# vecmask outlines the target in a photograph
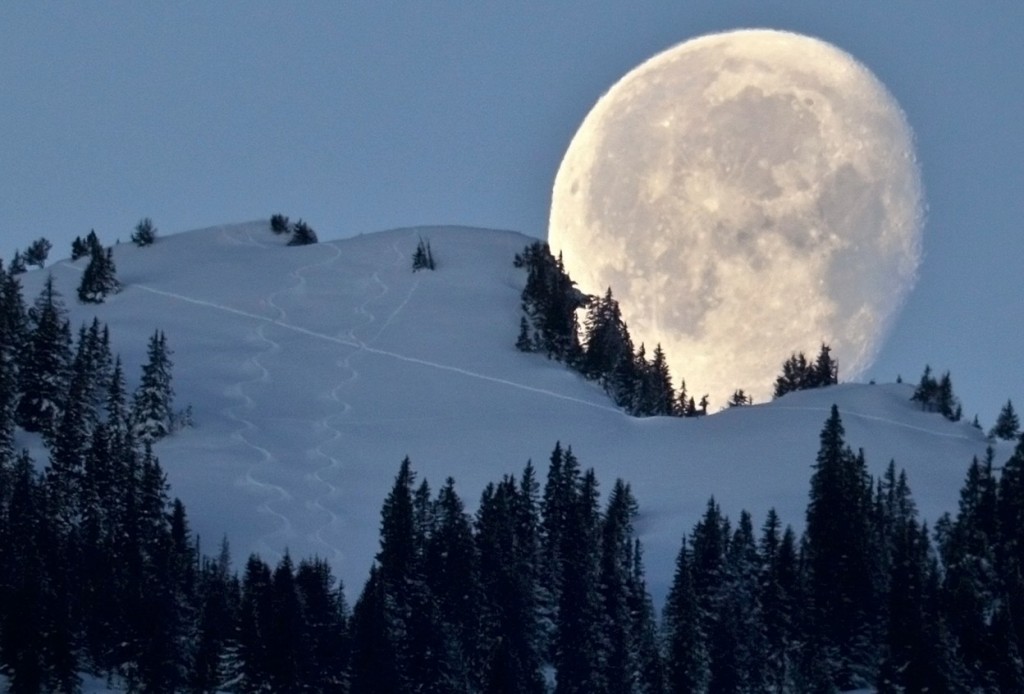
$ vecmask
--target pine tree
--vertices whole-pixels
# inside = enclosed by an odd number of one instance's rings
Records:
[[[299,678],[311,691],[345,693],[349,691],[348,667],[349,663],[349,627],[343,587],[333,576],[329,564],[323,560],[316,558],[300,562],[295,577],[295,583],[303,610],[305,642],[303,647],[310,652],[305,661],[305,668]]]
[[[24,452],[16,459],[12,472],[12,487],[7,501],[8,537],[4,550],[11,557],[16,557],[17,561],[5,562],[2,566],[4,609],[0,616],[0,650],[3,656],[4,670],[9,679],[9,690],[13,693],[32,693],[46,690],[48,662],[45,649],[46,627],[46,581],[44,560],[45,524],[45,503],[41,487],[28,454]]]
[[[597,481],[592,469],[584,474],[568,510],[562,549],[562,574],[555,644],[555,665],[558,673],[555,694],[565,694],[603,691],[606,686],[599,662],[599,655],[605,649],[601,632],[600,599],[598,588],[598,558],[595,549],[599,544],[599,523]]]
[[[652,599],[647,589],[641,542],[637,538],[634,542],[633,557],[633,569],[629,581],[631,626],[630,636],[632,659],[635,668],[632,678],[633,691],[639,694],[662,694],[665,690],[666,676],[659,631]]]
[[[171,352],[167,345],[163,331],[157,330],[150,338],[147,350],[148,361],[143,367],[140,383],[135,393],[132,406],[133,435],[138,441],[151,443],[171,434],[173,421],[172,401],[174,393],[171,382],[172,378],[171,369],[173,365],[170,359]]]
[[[703,627],[703,620],[692,573],[692,555],[684,538],[676,563],[674,578],[667,598],[663,616],[663,638],[665,645],[665,664],[667,691],[676,694],[705,691],[710,678],[709,659]]]
[[[229,545],[224,537],[216,559],[204,558],[198,577],[197,596],[198,615],[194,662],[189,683],[191,691],[205,692],[223,689],[232,674],[231,654],[237,650],[237,635],[236,628],[239,618],[241,594],[237,576],[232,575],[230,568],[231,563]]]
[[[542,621],[548,626],[547,639],[553,643],[564,574],[564,547],[570,541],[566,539],[567,528],[580,481],[580,466],[571,448],[563,449],[557,441],[549,459],[549,467],[541,505],[542,518],[541,531],[541,584],[547,586],[550,594],[550,607],[542,613]]]
[[[482,599],[477,552],[470,520],[459,497],[455,491],[453,478],[448,478],[439,493],[435,509],[436,521],[434,532],[428,540],[425,550],[425,578],[430,592],[434,599],[458,650],[458,658],[474,673],[480,673],[481,669],[477,651],[479,630],[478,613]]]
[[[937,610],[938,569],[931,557],[927,525],[921,524],[912,515],[896,525],[894,538],[893,561],[889,583],[888,620],[885,653],[878,675],[879,691],[953,692],[965,690],[956,651],[951,644]]]
[[[414,272],[422,269],[435,270],[435,265],[429,240],[425,240],[420,238],[413,256],[412,263],[412,268]]]
[[[1015,649],[1024,666],[1024,608],[1024,437],[1022,437],[1011,456],[1004,465],[999,481],[997,511],[999,534],[997,553],[997,564],[1001,580],[1002,611],[1005,628],[1002,646],[1005,653]],[[1018,666],[1010,659],[1001,665],[1003,681],[1016,678],[1011,673],[1016,671]]]
[[[447,629],[424,577],[423,561],[426,538],[418,528],[416,505],[412,489],[415,478],[409,459],[405,457],[390,493],[383,504],[381,516],[381,549],[377,556],[385,620],[377,625],[386,632],[373,640],[387,639],[392,645],[394,664],[401,681],[411,682],[428,689],[432,687],[460,687],[465,685],[467,676],[452,635]]]
[[[937,394],[938,384],[932,375],[931,369],[930,365],[926,365],[924,371],[912,397],[911,400],[920,403],[922,409],[931,411]]]
[[[730,399],[727,403],[727,407],[732,408],[745,406],[753,404],[753,400],[751,396],[747,395],[743,389],[736,389]]]
[[[648,414],[654,416],[672,416],[675,412],[675,396],[666,356],[660,344],[657,344],[651,359],[645,366],[641,372],[644,383],[641,389],[642,394],[640,409],[642,414]]]
[[[89,263],[85,269],[77,292],[79,300],[84,303],[102,303],[108,295],[119,291],[121,286],[116,277],[116,269],[113,258],[112,249],[92,249]]]
[[[96,255],[103,249],[103,245],[99,240],[98,236],[94,230],[91,229],[84,242],[85,248],[85,254],[92,255]]]
[[[838,363],[831,355],[831,348],[827,345],[823,343],[813,369],[813,387],[824,387],[838,383]]]
[[[52,276],[47,278],[44,288],[29,313],[30,327],[27,344],[22,355],[19,373],[20,379],[19,390],[22,394],[17,409],[17,422],[28,431],[42,433],[48,440],[52,440],[61,414],[69,381],[69,371],[71,363],[71,341],[70,330],[61,296],[56,290]]]
[[[947,371],[942,376],[939,382],[936,396],[935,409],[946,418],[952,421],[959,421],[962,415],[962,410],[958,399],[954,393],[949,372]]]
[[[524,473],[524,486],[518,491],[513,479],[506,477],[501,483],[488,485],[482,495],[475,523],[482,601],[479,616],[479,656],[481,663],[481,690],[487,692],[507,692],[517,694],[539,694],[546,691],[541,671],[545,642],[539,615],[543,613],[543,595],[537,582],[537,555],[536,483],[532,481],[532,469],[529,465]]]
[[[729,541],[724,568],[724,579],[718,600],[718,611],[713,620],[713,627],[710,633],[711,671],[711,690],[716,691],[764,691],[766,687],[763,648],[766,639],[758,588],[758,581],[761,568],[753,534],[752,522],[749,514],[743,511],[736,529]]]
[[[1012,401],[1008,400],[1000,411],[995,425],[989,435],[992,438],[998,438],[1004,440],[1012,440],[1020,437],[1020,422],[1018,416],[1013,408]]]
[[[315,231],[301,219],[294,224],[292,230],[292,234],[287,244],[289,246],[298,246],[315,244],[318,240]]]
[[[603,651],[600,655],[603,682],[610,691],[623,692],[634,691],[638,666],[633,624],[631,582],[634,569],[634,549],[633,522],[637,512],[637,504],[628,485],[619,478],[612,489],[601,527],[600,569],[598,587],[602,613]]]
[[[776,379],[774,391],[774,398],[778,398],[790,392],[806,389],[809,385],[810,367],[804,354],[802,352],[793,355],[783,363],[782,374]]]
[[[126,387],[120,357],[119,355],[115,360],[103,402],[103,409],[105,413],[105,423],[114,431],[126,436],[130,430],[131,418],[131,413],[128,405]]]
[[[283,691],[309,686],[300,676],[311,670],[307,661],[310,655],[303,620],[302,608],[295,582],[294,568],[290,555],[286,552],[273,571],[270,589],[270,629],[264,636],[267,675],[272,691]]]
[[[919,403],[924,411],[937,412],[952,421],[959,421],[962,415],[962,406],[954,393],[949,371],[945,371],[938,381],[932,375],[930,366],[926,366],[918,386],[912,396],[911,400]]]
[[[71,249],[70,258],[73,261],[88,255],[89,251],[88,246],[81,236],[76,236],[72,243]]]
[[[19,362],[27,336],[26,315],[18,280],[12,275],[6,272],[0,262],[0,464],[13,459],[15,454],[14,435],[16,420],[16,410],[19,400]]]
[[[19,251],[15,251],[14,255],[11,259],[8,272],[12,275],[16,275],[23,274],[27,271],[25,258]]]
[[[535,343],[530,333],[529,325],[525,316],[521,316],[520,321],[520,327],[515,346],[519,351],[528,352],[534,351]]]
[[[143,247],[151,245],[156,242],[157,231],[151,219],[147,217],[141,220],[136,226],[131,236],[131,241],[139,247]]]
[[[79,524],[82,510],[82,496],[86,450],[91,440],[97,417],[92,398],[92,381],[95,376],[91,362],[91,351],[87,332],[84,327],[80,330],[77,348],[71,371],[70,385],[64,402],[59,424],[55,432],[50,452],[50,463],[46,472],[46,486],[54,507],[54,519],[64,531],[69,532]]]
[[[762,528],[762,534],[758,549],[760,557],[759,598],[764,628],[764,662],[765,690],[774,692],[791,691],[795,689],[795,661],[794,655],[799,627],[796,610],[799,599],[799,570],[795,536],[791,528],[781,529],[781,523],[775,510],[771,509]]]
[[[834,404],[820,436],[821,443],[812,477],[806,525],[812,636],[826,659],[821,662],[835,686],[850,688],[868,685],[873,680],[874,646],[870,641],[870,629],[873,600],[872,557],[868,540],[870,535],[871,487],[862,456],[854,454],[844,442],[845,433],[837,408]]]
[[[280,214],[275,214],[271,216],[270,224],[272,231],[276,234],[280,234],[287,233],[290,229],[289,220],[287,216]]]
[[[574,282],[566,272],[561,258],[555,259],[546,243],[539,241],[525,248],[521,255],[517,254],[515,263],[517,267],[525,267],[528,272],[527,281],[521,296],[521,306],[537,337],[537,351],[544,351],[548,356],[570,364],[576,364],[582,353],[579,337],[576,311],[586,305],[589,298],[577,289]]]
[[[44,267],[52,246],[51,242],[43,237],[34,241],[28,246],[24,255],[24,260],[27,265],[34,265],[41,269]]]
[[[269,635],[273,626],[273,583],[270,567],[257,555],[251,555],[247,561],[243,577],[238,630],[238,658],[236,678],[240,689],[247,692],[273,691],[270,668]]]
[[[582,372],[589,378],[600,380],[607,385],[611,383],[613,374],[623,360],[631,361],[633,357],[632,342],[617,302],[612,295],[612,290],[608,288],[604,297],[595,299],[590,302],[584,324],[585,335],[583,356],[580,367]],[[613,398],[617,395],[613,392]]]
[[[398,654],[396,639],[404,638],[404,632],[399,630],[400,625],[394,621],[394,603],[385,592],[381,572],[377,566],[373,566],[362,592],[353,609],[352,623],[351,688],[353,692],[373,692],[383,694],[402,694],[411,690],[411,684],[396,658]]]
[[[783,363],[782,374],[776,379],[774,391],[774,398],[778,398],[790,392],[808,389],[824,387],[838,383],[838,363],[831,357],[831,348],[826,344],[822,343],[820,351],[814,363],[809,363],[806,357],[802,352],[793,354]]]

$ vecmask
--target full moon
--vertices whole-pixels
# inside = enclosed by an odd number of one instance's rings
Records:
[[[635,344],[663,345],[676,386],[685,378],[689,394],[710,393],[712,410],[722,406],[738,388],[761,402],[770,399],[784,360],[799,351],[812,360],[825,342],[839,362],[841,381],[856,380],[869,367],[917,275],[923,218],[920,176],[914,155],[912,134],[900,106],[870,71],[845,52],[818,39],[775,30],[741,30],[695,38],[660,53],[625,75],[595,104],[572,140],[554,181],[548,239],[581,289],[593,295],[612,288]]]

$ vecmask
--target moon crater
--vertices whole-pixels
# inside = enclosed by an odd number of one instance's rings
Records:
[[[657,55],[622,78],[589,112],[565,155],[554,184],[548,240],[583,290],[597,294],[612,286],[635,341],[664,345],[675,378],[685,377],[691,392],[706,391],[721,405],[736,387],[767,400],[782,362],[794,351],[815,352],[822,341],[831,344],[846,380],[858,377],[869,365],[914,280],[920,257],[921,187],[909,130],[900,107],[873,75],[849,55],[818,39],[772,30],[745,30],[696,38]]]

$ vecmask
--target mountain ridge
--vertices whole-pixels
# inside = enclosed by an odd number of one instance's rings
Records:
[[[173,351],[177,408],[191,405],[195,424],[156,445],[174,494],[181,496],[208,551],[225,532],[233,544],[236,565],[252,550],[271,560],[288,548],[294,556],[317,554],[331,561],[353,599],[375,556],[380,505],[404,455],[435,489],[451,475],[471,510],[485,484],[534,460],[544,476],[547,456],[557,440],[572,446],[584,467],[594,467],[606,491],[617,476],[630,482],[641,506],[638,524],[656,605],[664,598],[680,538],[690,530],[711,495],[733,519],[745,508],[759,524],[772,506],[784,522],[801,528],[819,432],[833,402],[838,404],[851,447],[864,448],[871,473],[879,476],[891,458],[906,471],[923,517],[932,522],[943,510],[952,512],[971,456],[982,456],[989,441],[976,428],[921,411],[910,400],[912,387],[905,384],[842,384],[694,419],[628,417],[615,408],[598,385],[537,354],[523,354],[514,348],[524,271],[512,267],[513,255],[534,239],[516,232],[445,226],[409,227],[291,248],[264,220],[162,236],[153,247],[115,246],[114,256],[124,290],[97,307],[73,300],[86,260],[61,261],[22,276],[27,301],[35,297],[47,273],[52,273],[75,326],[95,316],[110,325],[114,349],[123,355],[127,374],[137,373],[148,334],[163,329]],[[438,270],[412,273],[411,256],[420,237],[431,240]],[[1009,444],[997,444],[997,464],[1010,455]]]

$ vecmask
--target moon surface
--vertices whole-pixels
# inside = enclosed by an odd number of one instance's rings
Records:
[[[689,394],[710,393],[713,410],[725,404],[734,390],[743,389],[760,403],[770,398],[783,361],[800,350],[813,360],[824,341],[839,360],[840,380],[855,380],[869,367],[915,279],[921,253],[922,191],[911,131],[898,104],[879,81],[850,55],[819,39],[773,30],[741,30],[698,37],[658,54],[624,76],[595,104],[572,140],[554,181],[548,241],[582,291],[598,295],[611,286],[635,344],[663,345],[676,385],[685,377]]]

